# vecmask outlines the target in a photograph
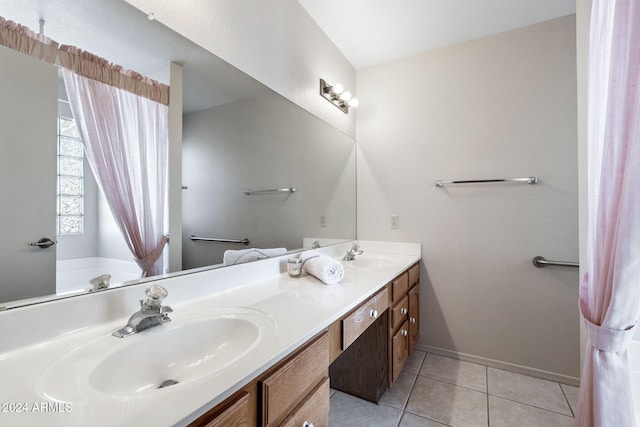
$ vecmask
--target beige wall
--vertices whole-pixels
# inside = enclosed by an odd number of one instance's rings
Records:
[[[574,270],[532,267],[532,257],[578,261],[578,207],[575,16],[570,16],[358,71],[357,92],[361,102],[357,115],[358,163],[358,238],[370,240],[420,241],[423,253],[422,330],[421,345],[531,368],[575,378],[579,372],[578,272]],[[538,185],[510,184],[434,187],[434,180],[523,177],[537,174],[542,182]],[[390,230],[390,215],[400,215],[400,230]]]

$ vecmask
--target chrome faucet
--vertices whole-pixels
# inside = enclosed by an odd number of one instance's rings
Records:
[[[130,317],[126,326],[112,333],[112,335],[121,338],[126,337],[146,329],[172,321],[167,315],[173,311],[172,307],[162,306],[162,301],[167,297],[168,293],[164,287],[157,285],[152,285],[145,290],[147,297],[147,301],[140,300],[140,310],[136,312]]]
[[[363,251],[360,248],[358,244],[354,244],[353,246],[347,253],[344,257],[343,260],[348,261],[352,261],[355,259],[355,255],[362,255]]]

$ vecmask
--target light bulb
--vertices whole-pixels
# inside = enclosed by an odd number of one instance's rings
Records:
[[[356,98],[352,98],[352,99],[348,101],[347,105],[350,107],[354,108],[358,106],[359,104],[359,100]]]
[[[340,100],[347,102],[348,101],[351,99],[351,93],[347,91],[345,92],[343,92],[340,96]]]
[[[333,86],[332,85],[331,91],[336,95],[340,95],[343,91],[344,89],[342,84],[338,83]]]

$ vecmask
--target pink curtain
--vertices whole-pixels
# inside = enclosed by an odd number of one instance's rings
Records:
[[[85,145],[87,157],[100,187],[108,202],[113,215],[136,261],[142,269],[144,277],[163,273],[163,249],[167,241],[165,234],[167,221],[168,119],[168,106],[108,84],[81,75],[67,68],[63,68],[63,77],[73,115],[76,121]],[[60,52],[63,67],[71,66]],[[84,68],[91,68],[91,63],[83,63]],[[93,63],[94,68],[106,65]],[[102,76],[107,75],[110,70],[106,69]]]
[[[576,426],[631,427],[636,426],[627,349],[640,314],[640,2],[633,0],[594,0],[592,6],[589,58],[589,127],[588,131],[589,207],[586,273],[580,288],[580,309],[584,317],[589,337],[583,370],[576,421]]]

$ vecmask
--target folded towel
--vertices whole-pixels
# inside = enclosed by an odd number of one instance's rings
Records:
[[[286,248],[273,248],[267,249],[249,248],[251,249],[235,250],[225,250],[223,257],[223,264],[226,266],[238,264],[284,255],[287,253]]]
[[[310,250],[302,253],[300,256],[303,266],[302,265],[303,270],[309,274],[314,276],[326,284],[330,285],[339,283],[344,277],[344,269],[341,263],[327,256],[321,254],[314,250]]]

